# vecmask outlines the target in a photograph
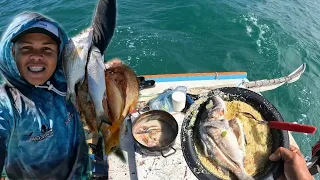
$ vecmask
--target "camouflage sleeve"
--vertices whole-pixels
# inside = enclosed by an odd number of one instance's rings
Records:
[[[93,35],[93,42],[94,44],[100,51],[103,54],[110,42],[113,36],[115,28],[116,22],[116,0],[99,0],[94,16],[93,23],[93,30],[94,28]]]
[[[11,104],[11,103],[7,94],[3,87],[0,87],[0,172],[2,172],[4,165],[5,160],[7,151],[7,146],[8,142],[11,132],[11,130],[13,119]]]

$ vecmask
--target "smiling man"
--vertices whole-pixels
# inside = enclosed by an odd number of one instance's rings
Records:
[[[12,53],[15,60],[16,60],[17,66],[22,77],[31,84],[36,85],[40,85],[46,82],[51,76],[54,72],[56,68],[57,64],[60,41],[58,37],[58,28],[47,22],[41,21],[31,27],[20,34],[13,38],[14,45],[12,49]]]
[[[23,13],[15,17],[3,35],[0,45],[0,69],[6,81],[4,85],[0,87],[0,171],[4,167],[9,179],[89,179],[87,168],[89,160],[88,153],[88,148],[79,115],[71,102],[65,100],[66,88],[66,83],[62,66],[62,51],[68,39],[67,35],[61,27],[55,22],[37,13]]]

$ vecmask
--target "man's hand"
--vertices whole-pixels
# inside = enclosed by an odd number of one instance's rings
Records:
[[[279,148],[268,158],[272,161],[279,161],[281,158],[284,162],[284,175],[279,179],[296,180],[313,180],[313,178],[308,169],[305,161],[304,157],[298,148],[292,146],[291,145],[290,150],[282,147]]]

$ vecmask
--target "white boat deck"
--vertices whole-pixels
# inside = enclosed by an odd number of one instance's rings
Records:
[[[109,157],[109,179],[114,180],[142,180],[146,179],[151,180],[193,180],[197,179],[188,166],[185,160],[181,149],[180,134],[181,127],[184,117],[184,113],[172,113],[176,120],[179,126],[179,133],[173,146],[176,150],[175,153],[165,158],[160,153],[156,154],[145,154],[140,151],[139,147],[136,147],[131,132],[131,124],[129,119],[125,120],[128,130],[121,135],[121,146],[127,158],[127,163],[121,162],[119,158],[112,154]],[[241,87],[242,81],[249,81],[245,78],[240,78],[238,79],[220,80],[184,81],[162,82],[156,82],[156,86],[153,88],[141,90],[140,94],[139,102],[146,102],[150,99],[168,88],[174,88],[178,86],[185,86],[188,88],[188,92],[195,94],[201,93],[203,89],[200,87],[209,88],[216,88],[226,86]],[[290,143],[297,146],[290,132]],[[172,149],[164,154],[169,154],[173,152]],[[137,117],[139,113],[135,113],[132,117]]]

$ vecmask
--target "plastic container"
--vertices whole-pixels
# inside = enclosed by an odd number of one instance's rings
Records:
[[[172,98],[172,102],[173,110],[177,112],[181,112],[185,107],[186,101],[186,94],[183,92],[179,91],[175,91],[174,93],[173,91]]]

